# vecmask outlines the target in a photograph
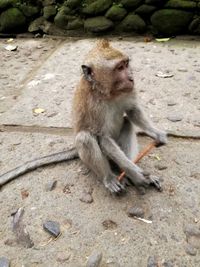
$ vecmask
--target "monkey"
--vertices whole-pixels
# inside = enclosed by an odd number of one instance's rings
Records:
[[[145,171],[132,162],[138,152],[138,145],[136,131],[136,126],[140,127],[146,134],[155,140],[157,145],[163,145],[167,143],[167,134],[163,131],[157,129],[145,114],[138,100],[136,91],[129,57],[121,51],[113,47],[107,39],[97,40],[96,44],[87,54],[81,66],[82,70],[82,75],[74,93],[72,108],[74,136],[74,147],[70,150],[50,155],[30,161],[0,176],[0,186],[27,172],[42,166],[78,158],[84,163],[86,167],[94,173],[97,177],[101,178],[105,187],[112,193],[119,193],[125,190],[125,184],[118,181],[112,167],[112,162],[125,172],[128,179],[138,188],[144,188],[152,184],[160,190],[160,184],[158,179],[145,174]]]

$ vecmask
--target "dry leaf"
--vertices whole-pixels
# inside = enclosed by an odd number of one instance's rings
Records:
[[[33,112],[36,114],[40,114],[45,112],[45,109],[40,108],[37,108],[33,109]]]
[[[162,42],[166,42],[170,40],[170,38],[158,38],[154,40],[157,40],[155,41]]]

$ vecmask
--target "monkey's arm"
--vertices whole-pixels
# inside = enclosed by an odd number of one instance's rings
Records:
[[[36,169],[40,167],[54,163],[58,163],[64,161],[71,160],[77,158],[78,158],[78,154],[76,148],[73,148],[66,151],[61,152],[53,154],[39,158],[35,159],[36,160],[29,161],[18,167],[9,171],[6,173],[0,176],[0,187],[10,181],[18,177],[19,176],[28,172]]]
[[[160,130],[153,126],[153,125],[149,118],[147,118],[142,109],[136,104],[135,104],[133,108],[131,110],[127,111],[127,114],[129,118],[134,124],[138,126],[145,131],[147,135],[148,135],[154,139],[158,145],[162,145],[167,143],[167,134],[163,131]]]

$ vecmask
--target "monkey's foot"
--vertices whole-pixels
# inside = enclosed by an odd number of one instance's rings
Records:
[[[162,191],[163,190],[160,182],[158,177],[157,176],[149,175],[148,178],[150,181],[150,185],[153,185],[158,191]]]
[[[113,179],[105,180],[104,183],[106,188],[112,193],[120,193],[124,191],[125,189],[124,185],[119,182],[116,178],[111,178]]]

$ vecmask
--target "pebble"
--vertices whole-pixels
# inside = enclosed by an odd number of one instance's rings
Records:
[[[56,185],[57,185],[57,181],[55,180],[53,181],[48,182],[45,186],[45,190],[48,191],[53,191],[51,190],[55,189]]]
[[[200,239],[200,230],[198,226],[197,225],[189,224],[187,225],[186,225],[184,229],[184,233],[186,234],[186,237],[193,236],[199,237]]]
[[[155,164],[155,168],[159,170],[164,170],[168,168],[166,165],[160,164]]]
[[[52,112],[48,114],[47,113],[47,117],[51,117],[49,118],[54,117],[59,114],[58,113],[58,112]]]
[[[91,252],[93,253],[89,256],[86,267],[96,267],[100,266],[100,265],[102,258],[102,253],[98,251],[93,251],[95,252]]]
[[[143,218],[144,216],[144,212],[143,208],[137,207],[131,207],[128,211],[128,216],[130,217],[134,217],[134,216]]]
[[[9,267],[10,265],[9,260],[5,257],[1,257],[0,260],[0,267]]]
[[[190,244],[187,244],[185,247],[185,252],[190,255],[193,256],[195,256],[197,254],[197,250]]]
[[[189,71],[185,68],[178,68],[178,71],[181,72],[186,72]]]
[[[93,202],[93,198],[91,194],[84,192],[83,191],[81,198],[80,196],[80,201],[86,203],[92,203]]]
[[[170,101],[166,104],[169,106],[173,106],[177,105],[177,103],[173,101]]]
[[[147,261],[147,267],[157,267],[158,266],[157,262],[158,264],[156,257],[154,256],[149,256],[148,260]]]
[[[46,231],[55,237],[57,237],[60,233],[60,224],[58,222],[54,221],[46,221],[43,225],[44,230]]]
[[[170,115],[172,116],[168,116],[167,119],[170,121],[175,122],[182,121],[183,117],[179,115]]]
[[[113,229],[117,228],[117,223],[109,219],[102,222],[104,223],[102,223],[103,227],[107,230],[109,229]]]
[[[173,267],[175,265],[171,262],[173,261],[166,261],[163,263],[163,267]]]
[[[57,260],[56,258],[57,262],[63,263],[69,260],[71,255],[65,252],[60,252],[57,256]]]

